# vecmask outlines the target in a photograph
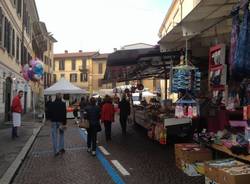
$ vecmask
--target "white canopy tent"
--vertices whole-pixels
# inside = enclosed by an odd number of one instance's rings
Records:
[[[142,97],[155,97],[158,96],[148,91],[143,91],[142,93]],[[139,93],[133,93],[132,96],[139,96]]]
[[[61,78],[58,82],[54,84],[50,87],[44,90],[44,95],[53,95],[57,93],[66,94],[85,94],[88,92],[84,89],[82,89],[74,85],[68,81],[64,78]]]

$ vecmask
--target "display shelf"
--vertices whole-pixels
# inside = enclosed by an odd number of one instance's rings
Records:
[[[146,129],[148,129],[150,127],[151,123],[150,121],[149,123],[150,120],[147,115],[146,111],[140,111],[136,110],[134,116],[136,124],[137,124],[145,128]]]

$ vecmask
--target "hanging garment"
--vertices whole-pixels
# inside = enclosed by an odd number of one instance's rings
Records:
[[[243,21],[240,27],[240,30],[238,42],[235,55],[235,72],[238,76],[241,72],[244,76],[249,76],[250,74],[250,42],[249,44],[250,38],[250,33],[249,29],[250,25],[249,21],[250,19],[249,14],[250,16],[248,7],[249,3],[247,1],[244,5],[243,9],[244,11]]]
[[[237,7],[237,9],[232,12],[233,17],[232,24],[231,40],[230,53],[230,61],[229,59],[230,73],[231,75],[235,74],[236,70],[235,72],[235,55],[238,42],[240,26],[239,11],[239,7]]]

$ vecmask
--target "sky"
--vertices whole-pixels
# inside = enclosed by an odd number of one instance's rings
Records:
[[[82,49],[84,52],[97,51],[104,53],[113,52],[114,48],[120,49],[121,46],[137,43],[145,43],[155,45],[159,41],[158,32],[170,5],[173,0],[69,0],[35,0],[39,15],[40,21],[45,22],[48,32],[52,32],[54,38],[59,42],[55,43],[54,50],[55,53],[61,53],[67,50],[70,52],[77,52]]]

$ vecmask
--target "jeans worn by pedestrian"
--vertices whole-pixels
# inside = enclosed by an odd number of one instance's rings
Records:
[[[104,123],[105,131],[106,141],[112,140],[111,139],[111,130],[112,122],[110,121],[105,121]]]
[[[120,116],[120,122],[122,130],[122,134],[125,135],[126,135],[127,123],[128,116]]]
[[[87,130],[87,134],[88,132],[87,137],[87,145],[88,149],[93,150],[91,151],[96,151],[96,146],[97,134],[96,130],[90,128],[88,129]]]
[[[57,154],[60,150],[64,150],[64,130],[59,128],[61,124],[60,122],[52,122],[51,127],[52,141],[54,154]],[[58,142],[58,131],[59,133],[59,145]]]
[[[17,127],[13,126],[12,129],[12,137],[13,139],[17,137],[18,137],[17,132]]]

